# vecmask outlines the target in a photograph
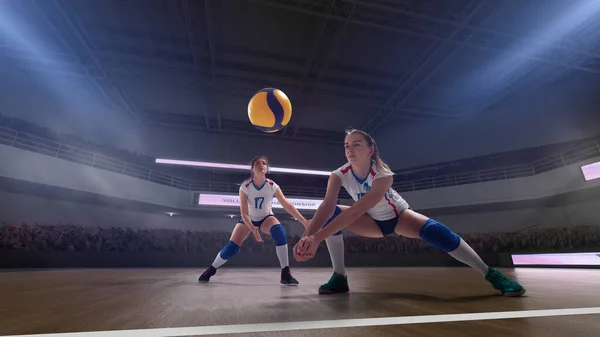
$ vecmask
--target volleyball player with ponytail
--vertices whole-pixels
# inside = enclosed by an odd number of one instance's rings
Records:
[[[273,181],[265,177],[268,170],[268,159],[262,155],[253,159],[251,163],[251,177],[242,183],[239,190],[241,217],[237,222],[229,241],[217,255],[213,263],[199,278],[199,282],[203,283],[208,282],[212,276],[216,274],[217,270],[238,252],[242,244],[251,232],[256,241],[263,242],[260,232],[271,235],[275,243],[277,256],[281,267],[281,283],[285,285],[298,285],[298,281],[290,273],[286,232],[284,228],[273,214],[271,206],[273,197],[276,197],[281,206],[291,215],[306,227],[309,223],[285,197],[277,184]]]
[[[488,267],[470,246],[459,236],[443,224],[410,209],[409,205],[392,187],[393,173],[380,157],[376,143],[366,132],[358,130],[347,130],[344,144],[347,163],[333,172],[329,179],[325,199],[316,212],[301,239],[294,247],[294,255],[297,261],[305,261],[313,257],[320,243],[325,239],[332,262],[334,273],[330,280],[319,288],[319,293],[324,294],[344,293],[349,291],[344,262],[344,246],[341,229],[346,229],[360,236],[375,238],[396,234],[412,238],[419,238],[431,245],[446,252],[454,258],[478,271],[496,289],[506,296],[519,296],[525,293],[525,289],[515,281],[511,280],[494,268]],[[337,206],[336,202],[339,190],[343,186],[356,202],[351,206]]]

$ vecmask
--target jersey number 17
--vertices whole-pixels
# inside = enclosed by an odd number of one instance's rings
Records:
[[[255,200],[255,208],[258,209],[262,209],[263,204],[264,200],[264,197],[256,197]]]

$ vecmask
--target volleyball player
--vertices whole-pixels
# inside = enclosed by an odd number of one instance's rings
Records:
[[[285,197],[277,184],[273,181],[265,177],[268,170],[268,159],[262,155],[253,159],[251,163],[251,177],[241,184],[239,191],[241,216],[235,226],[229,241],[217,255],[213,263],[199,278],[199,282],[208,282],[212,276],[216,274],[217,270],[237,253],[248,235],[252,233],[256,241],[263,242],[259,229],[266,234],[270,234],[275,241],[276,253],[282,269],[280,282],[285,285],[298,285],[298,281],[290,274],[287,239],[285,230],[273,213],[271,206],[272,200],[275,196],[283,208],[307,228],[308,222]]]
[[[429,244],[446,252],[451,256],[476,270],[496,289],[506,296],[522,296],[526,291],[521,285],[505,276],[496,269],[487,266],[471,247],[460,237],[443,224],[410,209],[408,203],[391,187],[393,182],[392,172],[379,156],[377,145],[370,135],[360,130],[348,130],[345,139],[345,154],[348,162],[333,172],[329,179],[325,199],[316,212],[302,237],[294,247],[294,257],[299,261],[305,261],[313,257],[321,241],[325,240],[331,258],[334,271],[330,280],[319,288],[319,294],[345,293],[349,291],[344,262],[344,245],[341,230],[345,228],[358,235],[368,237],[381,237],[396,234],[412,238],[420,238]],[[337,195],[342,185],[356,202],[351,206],[336,206]]]

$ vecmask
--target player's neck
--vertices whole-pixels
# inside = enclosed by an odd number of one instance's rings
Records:
[[[363,179],[367,177],[369,173],[371,168],[370,163],[365,163],[367,164],[352,164],[352,170],[355,176],[356,175],[359,179]]]
[[[263,186],[261,185],[265,183],[266,177],[263,175],[254,175],[253,180],[254,184],[257,186]]]

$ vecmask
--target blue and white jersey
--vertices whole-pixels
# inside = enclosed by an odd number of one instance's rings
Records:
[[[393,172],[379,171],[373,161],[369,174],[365,179],[361,180],[352,172],[351,164],[347,163],[334,171],[332,172],[340,178],[343,186],[354,201],[357,201],[369,191],[374,181],[378,178],[392,176]],[[394,189],[390,187],[381,200],[373,207],[367,211],[368,215],[375,220],[383,221],[391,219],[398,216],[404,210],[409,208],[408,204]]]
[[[252,221],[260,221],[268,215],[272,215],[272,201],[276,192],[279,187],[275,182],[269,179],[266,179],[262,186],[256,186],[253,180],[249,179],[240,185],[240,190],[246,194],[248,198],[248,210],[249,216]]]

